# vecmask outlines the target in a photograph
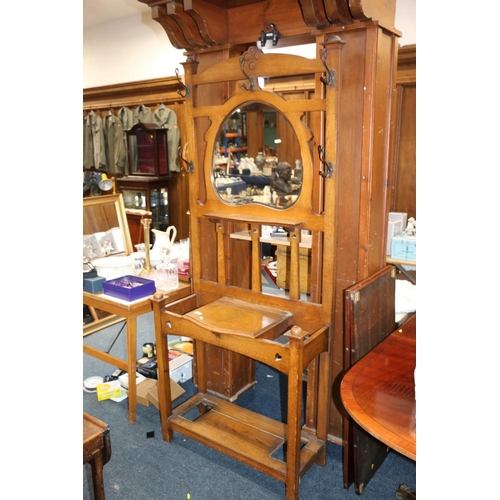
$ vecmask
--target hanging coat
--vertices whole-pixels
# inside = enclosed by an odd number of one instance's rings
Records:
[[[133,109],[133,124],[142,123],[153,123],[153,115],[151,110],[152,109],[142,104]]]
[[[124,133],[123,139],[126,159],[125,160],[125,174],[128,175],[129,173],[129,148],[128,144],[126,131],[131,129],[134,124],[133,111],[127,107],[123,107],[118,111],[117,116],[121,122]]]
[[[130,130],[134,124],[134,119],[133,112],[130,108],[123,107],[118,111],[117,116],[120,120],[124,131]]]
[[[106,161],[104,145],[103,123],[101,117],[91,110],[83,122],[83,167],[86,168],[104,169],[106,166]]]
[[[169,166],[169,170],[179,172],[180,168],[178,156],[178,150],[180,143],[180,131],[178,125],[176,113],[171,109],[168,108],[163,105],[161,105],[153,114],[153,123],[159,128],[163,128],[168,130],[167,135],[168,160]]]
[[[107,171],[111,173],[125,173],[127,157],[126,154],[126,134],[124,130],[120,119],[116,116],[112,114],[108,114],[104,119],[103,130],[104,132],[105,148]]]

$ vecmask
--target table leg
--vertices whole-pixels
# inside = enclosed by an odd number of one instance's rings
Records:
[[[135,423],[136,419],[136,408],[137,398],[136,385],[137,341],[137,322],[135,317],[127,319],[127,352],[128,360],[127,358],[129,381],[128,397],[129,413],[129,423]]]
[[[103,462],[102,451],[99,451],[91,462],[92,476],[94,496],[95,500],[104,500],[105,498],[104,488],[103,473]]]
[[[92,318],[93,318],[93,321],[97,321],[99,319],[96,312],[95,308],[91,306],[88,306],[88,308]]]

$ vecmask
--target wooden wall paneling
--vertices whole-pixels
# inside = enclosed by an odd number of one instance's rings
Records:
[[[181,135],[180,146],[184,147],[186,136],[186,130],[184,106],[185,100],[177,91],[183,89],[176,77],[168,77],[92,88],[83,90],[83,105],[84,117],[91,109],[102,117],[106,115],[110,109],[115,113],[122,107],[127,107],[131,109],[141,104],[150,107],[153,111],[157,109],[161,103],[173,110],[176,114]],[[177,240],[189,238],[189,188],[187,175],[182,172],[171,172],[171,177],[168,181],[169,199],[169,216],[170,224],[175,226],[177,230]]]

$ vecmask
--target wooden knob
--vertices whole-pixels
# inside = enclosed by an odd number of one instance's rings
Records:
[[[291,329],[291,331],[292,335],[296,336],[300,336],[302,332],[302,328],[300,326],[296,325],[294,325]]]
[[[160,292],[156,292],[153,296],[154,299],[157,300],[161,300],[163,297],[163,293]]]

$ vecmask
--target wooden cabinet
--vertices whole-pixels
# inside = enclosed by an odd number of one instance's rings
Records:
[[[390,210],[396,212],[405,212],[410,217],[417,218],[416,213],[416,44],[399,48],[398,59],[398,65],[396,81],[396,98],[394,102],[394,122],[391,140],[392,147],[391,151],[392,159],[390,166],[390,198]]]
[[[151,212],[152,216],[152,220],[151,229],[156,229],[165,231],[170,224],[169,213],[169,183],[168,179],[152,179],[136,177],[128,177],[117,180],[117,190],[122,193],[125,207],[128,211],[141,210]]]
[[[162,177],[168,177],[169,173],[167,139],[168,129],[156,128],[155,124],[143,123],[137,123],[131,129],[126,131],[128,149],[129,171],[129,175],[134,176],[150,176],[158,179]]]

